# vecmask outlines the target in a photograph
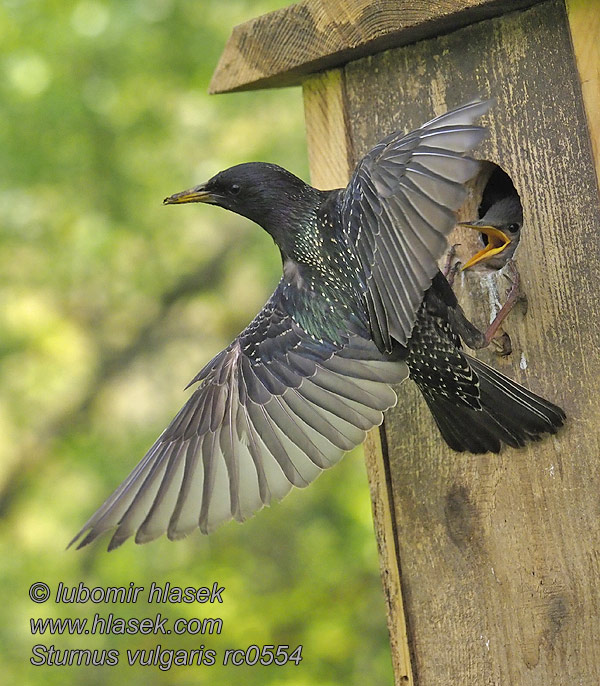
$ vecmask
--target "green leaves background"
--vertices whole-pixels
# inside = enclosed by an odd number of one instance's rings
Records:
[[[255,159],[276,162],[308,179],[301,92],[296,89],[207,97],[207,84],[233,25],[287,3],[274,0],[151,0],[115,1],[4,0],[0,6],[0,528],[0,642],[4,684],[231,684],[234,680],[249,686],[316,686],[391,683],[391,670],[366,479],[360,454],[351,455],[304,492],[297,491],[242,526],[230,523],[208,539],[196,534],[177,544],[162,540],[139,547],[130,542],[108,556],[104,542],[81,551],[65,550],[66,544],[103,498],[123,479],[186,399],[183,389],[199,368],[252,318],[280,277],[279,257],[269,237],[247,221],[212,207],[162,207],[162,197],[200,182],[228,165]],[[221,607],[76,606],[34,605],[26,594],[31,583],[42,580],[49,584],[101,586],[160,583],[201,586],[217,581],[228,589]],[[221,616],[225,622],[221,637],[81,636],[31,637],[29,616],[88,616],[111,612],[125,616]],[[305,645],[300,667],[173,667],[170,671],[126,666],[125,649],[153,648],[159,641],[164,647],[193,649],[202,642],[219,652],[258,643]],[[35,642],[62,648],[118,648],[122,657],[118,667],[34,667],[28,662]]]

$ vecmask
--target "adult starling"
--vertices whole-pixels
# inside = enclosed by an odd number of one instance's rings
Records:
[[[206,534],[228,519],[244,520],[263,506],[283,497],[293,486],[304,487],[364,439],[366,431],[382,422],[384,411],[397,402],[392,385],[410,376],[421,389],[445,440],[455,451],[498,452],[503,442],[516,447],[547,432],[554,433],[564,420],[564,412],[463,352],[452,321],[463,319],[455,295],[436,265],[466,194],[464,183],[476,174],[480,165],[464,155],[481,141],[486,131],[473,122],[488,109],[488,103],[475,102],[444,114],[405,136],[397,131],[376,145],[358,164],[346,189],[318,191],[282,168],[266,163],[242,164],[223,171],[204,184],[165,199],[166,204],[201,202],[218,205],[254,220],[272,236],[281,253],[284,275],[268,302],[246,329],[192,379],[199,387],[135,469],[82,528],[80,548],[116,526],[109,550],[135,534],[136,543],[147,542],[166,532],[170,539],[179,539],[198,527]]]

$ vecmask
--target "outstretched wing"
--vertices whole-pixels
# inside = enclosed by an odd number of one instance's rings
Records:
[[[135,469],[82,528],[73,543],[86,533],[79,547],[89,543],[106,530],[117,527],[108,549],[115,548],[135,533],[138,544],[149,541],[166,532],[171,539],[181,538],[198,526],[206,534],[228,519],[244,520],[265,505],[286,495],[293,486],[304,487],[364,439],[367,430],[383,421],[383,414],[397,399],[389,384],[403,380],[407,374],[405,363],[387,361],[371,341],[352,335],[342,347],[316,340],[300,328],[283,309],[280,286],[253,322],[229,346],[215,357],[193,381],[201,384]]]
[[[464,155],[485,138],[486,130],[472,123],[490,108],[491,101],[468,104],[438,117],[407,135],[396,132],[379,143],[361,160],[343,194],[341,212],[348,239],[356,248],[366,280],[366,295],[373,337],[380,350],[392,351],[392,338],[404,345],[409,338],[424,294],[438,270],[437,263],[447,246],[446,237],[456,223],[454,211],[459,208],[466,196],[465,183],[477,173],[480,164]]]

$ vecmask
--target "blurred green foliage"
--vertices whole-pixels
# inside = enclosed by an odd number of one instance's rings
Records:
[[[279,257],[268,236],[245,220],[211,207],[162,207],[162,197],[201,181],[230,164],[257,159],[277,162],[307,178],[300,89],[207,97],[207,84],[233,25],[287,3],[275,1],[117,0],[4,0],[0,6],[0,393],[0,581],[3,594],[0,628],[2,684],[231,684],[234,679],[249,686],[314,686],[390,683],[391,669],[365,473],[359,454],[350,456],[303,493],[298,491],[242,526],[230,523],[207,539],[198,533],[177,544],[163,539],[139,548],[130,542],[109,555],[102,543],[77,552],[64,546],[103,499],[124,478],[187,397],[181,390],[198,369],[245,325],[263,303],[279,278]],[[33,604],[26,594],[31,583],[42,580],[55,591],[57,584],[99,586],[165,584],[201,586],[217,581],[226,587],[223,606],[117,606]],[[123,616],[220,616],[224,622],[222,636],[30,636],[29,617],[91,616],[111,612]],[[203,643],[219,652],[259,643],[305,645],[301,666],[269,667],[127,667],[125,649],[150,648],[159,643],[165,647],[193,649]],[[117,648],[122,655],[117,667],[34,667],[28,662],[35,642],[62,648]]]

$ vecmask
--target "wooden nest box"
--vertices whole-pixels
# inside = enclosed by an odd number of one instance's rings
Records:
[[[514,352],[504,359],[487,350],[480,355],[497,368],[565,408],[569,423],[559,434],[519,450],[506,449],[499,455],[456,454],[445,446],[418,392],[408,383],[401,389],[398,406],[387,414],[384,428],[369,435],[366,453],[397,685],[596,686],[600,683],[600,213],[598,186],[600,169],[600,0],[305,0],[234,28],[211,85],[213,93],[303,84],[312,183],[325,189],[345,185],[356,162],[380,138],[397,129],[412,129],[445,110],[478,97],[497,99],[487,121],[491,135],[476,153],[507,172],[523,203],[524,225],[516,258],[529,308],[515,308],[505,326]],[[457,279],[457,296],[475,322],[484,325],[494,296],[503,296],[502,282],[473,271]],[[486,178],[473,187],[470,212],[475,212]],[[472,254],[475,236],[457,238]]]

